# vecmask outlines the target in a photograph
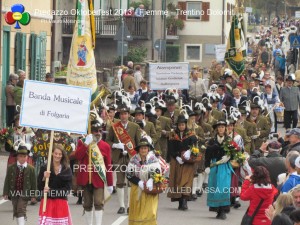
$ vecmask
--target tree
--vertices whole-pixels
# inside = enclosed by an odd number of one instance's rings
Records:
[[[144,61],[147,56],[147,48],[142,46],[135,46],[133,47],[129,47],[127,56],[124,57],[124,62],[133,61],[133,63],[140,63]],[[115,65],[120,65],[121,63],[121,58],[120,56],[116,58],[114,62],[115,62]]]

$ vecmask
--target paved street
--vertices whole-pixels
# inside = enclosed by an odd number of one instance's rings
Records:
[[[188,202],[189,210],[184,212],[177,210],[178,203],[172,203],[166,196],[166,194],[161,194],[160,197],[158,211],[158,225],[192,224],[199,224],[208,225],[212,223],[215,225],[239,225],[242,217],[247,208],[248,204],[247,202],[241,202],[243,206],[239,209],[231,209],[231,212],[227,215],[228,219],[225,221],[215,219],[216,214],[213,212],[209,212],[206,203],[206,195],[193,202]],[[104,214],[103,225],[126,225],[128,219],[127,215],[121,216],[116,213],[119,207],[118,204],[117,195],[113,194],[111,199],[106,205]],[[0,211],[1,225],[16,224],[16,221],[12,221],[12,209],[11,202],[2,200],[2,197],[0,200]],[[76,205],[77,198],[70,196],[69,201],[73,222],[74,225],[84,225],[85,221],[83,215],[83,207]],[[29,205],[27,208],[28,212],[28,218],[27,225],[36,225],[38,222],[38,215],[39,205],[33,206]],[[0,157],[0,172],[0,182],[1,194],[3,187],[6,169],[7,158],[7,154],[2,151]],[[280,123],[279,133],[284,134],[284,129]]]

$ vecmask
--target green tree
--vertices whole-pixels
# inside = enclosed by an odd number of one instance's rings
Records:
[[[147,56],[147,48],[140,45],[141,46],[135,46],[129,47],[127,56],[125,56],[123,60],[125,64],[129,61],[133,61],[133,63],[140,63],[144,61]],[[120,56],[116,58],[114,62],[115,62],[115,65],[120,65],[121,63],[121,58]]]

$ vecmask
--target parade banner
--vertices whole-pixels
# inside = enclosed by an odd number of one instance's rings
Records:
[[[48,130],[39,129],[33,133],[35,133],[35,135],[32,139],[33,147],[33,154],[38,157],[47,157],[48,155],[50,144],[50,132],[52,131]],[[71,145],[73,141],[72,137],[67,133],[63,132],[54,132],[53,140],[54,144],[62,144],[67,154],[70,155],[73,151],[73,149]]]
[[[246,47],[245,43],[246,41],[244,36],[243,17],[240,18],[238,15],[234,15],[232,18],[231,26],[227,45],[225,56],[225,60],[228,64],[231,69],[238,75],[241,75],[244,70],[245,70],[245,59],[247,54],[246,51]]]
[[[98,93],[98,89],[96,73],[96,69],[94,53],[93,49],[95,45],[94,38],[94,31],[93,27],[94,20],[92,15],[89,10],[92,4],[89,5],[87,0],[78,0],[77,5],[78,13],[74,29],[70,52],[69,56],[69,60],[67,72],[67,84],[72,85],[78,86],[87,87],[92,89],[92,99],[94,99]]]
[[[67,85],[44,82],[29,80],[25,80],[22,97],[20,120],[20,125],[23,126],[49,130],[67,132],[81,134],[86,134],[87,132],[89,114],[91,97],[91,89],[82,87],[78,87]]]
[[[135,147],[131,138],[121,123],[122,122],[117,122],[119,123],[114,123],[112,126],[114,127],[115,133],[118,139],[125,145],[126,149],[128,152],[130,156],[134,156],[136,154]]]
[[[185,62],[178,62],[174,63],[149,63],[149,73],[151,89],[154,90],[165,90],[169,88],[176,89],[188,89],[189,87],[188,83],[189,77],[189,63]]]

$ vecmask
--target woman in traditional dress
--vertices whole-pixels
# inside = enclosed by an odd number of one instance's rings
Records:
[[[70,167],[68,158],[63,146],[60,143],[54,146],[52,153],[52,157],[50,171],[46,171],[46,166],[41,167],[40,172],[38,179],[38,186],[39,190],[44,190],[44,193],[47,193],[47,203],[46,212],[43,213],[43,203],[44,199],[41,200],[39,212],[39,225],[51,225],[55,224],[66,225],[72,225],[71,215],[68,204],[67,197],[71,189],[72,185],[72,172]],[[48,187],[45,187],[45,182],[46,178],[49,178],[49,182]]]
[[[194,164],[185,162],[185,161],[190,159],[191,155],[191,148],[197,145],[197,138],[193,132],[187,128],[187,119],[183,115],[179,115],[176,128],[174,132],[170,137],[168,144],[168,158],[170,162],[169,190],[167,195],[172,201],[179,201],[179,210],[187,210],[187,200],[189,200],[191,196],[192,187],[194,175]]]
[[[232,173],[231,182],[231,205],[235,208],[239,208],[241,205],[239,201],[239,183],[240,171],[240,167],[236,167],[235,169],[234,167],[234,173]],[[235,143],[237,143],[240,149],[240,151],[244,152],[244,142],[242,137],[236,132],[234,128],[235,128],[236,120],[234,119],[229,119],[229,123],[227,127],[227,133],[228,137],[232,139]]]
[[[231,176],[232,168],[229,162],[228,162],[231,158],[227,156],[223,146],[225,142],[229,139],[226,132],[227,122],[222,119],[212,126],[215,129],[216,133],[215,137],[210,141],[206,150],[205,159],[205,173],[209,174],[208,185],[207,205],[210,207],[210,211],[218,212],[216,218],[224,220],[226,219],[226,213],[230,205],[230,196]]]
[[[130,162],[129,162],[126,175],[128,180],[132,183],[130,195],[129,225],[137,225],[141,224],[146,225],[156,225],[157,223],[158,194],[147,194],[144,189],[146,188],[152,191],[154,184],[153,178],[151,178],[151,173],[155,172],[161,174],[161,169],[159,161],[152,151],[150,151],[150,145],[147,139],[142,138],[139,144],[136,148],[137,154],[131,158]]]

